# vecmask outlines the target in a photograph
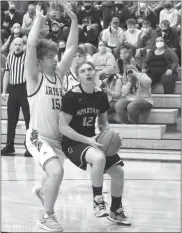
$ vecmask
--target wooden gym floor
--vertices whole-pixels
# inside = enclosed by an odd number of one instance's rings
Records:
[[[114,224],[105,218],[97,218],[93,216],[92,201],[92,193],[88,170],[85,172],[72,165],[69,160],[65,160],[65,175],[55,207],[55,211],[59,221],[62,223],[65,232],[181,232],[180,224],[181,198],[180,187],[181,183],[180,176],[180,163],[141,162],[125,161],[125,187],[123,199],[124,206],[127,214],[132,223],[132,227],[127,227]],[[33,195],[31,190],[35,184],[39,184],[40,178],[42,171],[32,158],[26,158],[21,155],[14,156],[5,156],[1,157],[2,191],[2,207],[1,211],[2,215],[1,230],[4,232],[42,232],[36,224],[37,219],[41,216],[43,209],[39,201]],[[105,174],[104,193],[109,208],[110,201],[109,188],[110,182],[109,177]]]

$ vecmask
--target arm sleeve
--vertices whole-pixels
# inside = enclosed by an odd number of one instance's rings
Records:
[[[101,103],[100,113],[104,113],[105,112],[110,108],[107,95],[103,92],[102,93],[102,102],[101,100],[102,105]]]
[[[62,97],[62,104],[61,111],[62,111],[73,116],[76,114],[76,104],[77,106],[74,95],[72,92],[69,92],[65,94],[66,95]]]

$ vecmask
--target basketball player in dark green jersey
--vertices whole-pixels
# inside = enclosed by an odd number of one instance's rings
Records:
[[[95,81],[96,73],[94,65],[89,62],[83,62],[76,67],[76,74],[80,84],[68,92],[62,99],[62,106],[60,114],[60,122],[59,126],[60,132],[64,135],[62,139],[62,145],[64,153],[70,160],[73,163],[80,168],[86,170],[87,164],[91,164],[91,177],[94,200],[93,200],[95,216],[100,217],[108,216],[108,219],[114,222],[125,225],[131,225],[128,220],[124,212],[122,205],[122,199],[124,180],[124,172],[122,168],[123,164],[118,154],[108,157],[106,157],[102,151],[98,147],[100,144],[96,142],[95,129],[95,121],[98,116],[98,125],[101,132],[109,127],[107,116],[107,110],[110,108],[106,94],[101,90],[95,86]],[[111,178],[111,206],[109,216],[108,215],[102,193],[103,180],[104,172],[108,173]]]

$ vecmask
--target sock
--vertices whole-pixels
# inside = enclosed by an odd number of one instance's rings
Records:
[[[115,197],[111,196],[112,199],[111,204],[111,208],[110,208],[112,212],[116,212],[116,210],[120,208],[122,204],[121,205],[121,201],[122,197]]]
[[[45,216],[46,213],[48,216],[49,216],[55,213],[53,212],[55,211],[49,211],[45,212],[43,216]]]
[[[93,195],[94,197],[98,195],[102,195],[102,188],[104,187],[100,186],[102,187],[96,187],[92,186],[93,191]]]

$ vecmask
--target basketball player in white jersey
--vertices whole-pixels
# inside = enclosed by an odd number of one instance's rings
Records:
[[[50,40],[43,39],[39,41],[38,40],[40,32],[45,22],[46,16],[44,16],[40,6],[36,6],[36,18],[29,34],[27,42],[27,47],[25,63],[25,76],[27,84],[27,90],[30,109],[30,124],[26,136],[26,145],[29,151],[42,167],[45,172],[45,176],[42,180],[42,187],[34,189],[36,196],[42,201],[44,208],[44,213],[38,223],[39,226],[45,230],[52,231],[62,231],[63,229],[54,214],[54,205],[58,195],[59,189],[63,176],[63,164],[64,156],[60,143],[61,135],[59,131],[59,115],[61,106],[62,90],[61,80],[68,70],[75,54],[78,42],[78,24],[76,15],[72,12],[68,10],[66,11],[72,22],[70,31],[63,59],[57,64],[56,55],[58,51],[58,45]]]
[[[81,169],[86,170],[87,164],[91,164],[91,178],[93,193],[93,198],[94,212],[96,217],[103,217],[108,215],[105,204],[104,197],[102,193],[104,174],[105,172],[109,174],[111,178],[111,207],[108,219],[116,223],[122,224],[127,226],[131,225],[124,213],[122,202],[122,198],[124,182],[124,172],[122,168],[124,164],[118,154],[112,156],[106,157],[102,151],[97,147],[102,145],[96,142],[95,129],[95,125],[96,117],[98,117],[98,126],[101,131],[108,129],[107,110],[109,109],[109,105],[107,95],[100,89],[95,86],[96,71],[94,65],[89,62],[83,62],[77,66],[76,71],[77,78],[79,79],[80,84],[65,94],[62,99],[62,105],[60,115],[60,122],[59,126],[60,132],[64,135],[62,139],[62,145],[64,153],[70,160],[74,164]]]
[[[63,81],[63,90],[64,94],[80,83],[76,76],[75,72],[76,66],[84,61],[86,61],[86,54],[83,48],[79,46],[78,46],[70,68],[66,75],[64,76]]]

